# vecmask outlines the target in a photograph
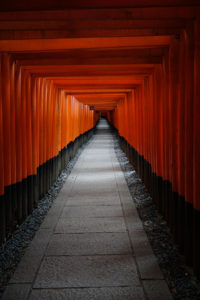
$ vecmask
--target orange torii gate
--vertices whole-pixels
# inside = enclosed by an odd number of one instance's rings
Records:
[[[160,211],[164,215],[175,238],[186,258],[187,262],[193,266],[196,273],[200,271],[200,201],[199,196],[200,160],[199,156],[200,148],[199,130],[200,108],[199,102],[200,92],[199,78],[200,66],[200,9],[198,0],[166,0],[162,1],[152,0],[150,6],[147,0],[102,1],[97,3],[89,0],[70,3],[61,0],[57,5],[50,0],[42,4],[37,0],[28,4],[24,1],[14,3],[8,0],[0,5],[0,154],[0,167],[1,243],[17,224],[22,222],[56,178],[66,162],[72,157],[79,146],[92,134],[92,130],[99,118],[99,111],[104,114],[119,133],[122,147],[144,181]],[[95,110],[89,110],[91,105]]]

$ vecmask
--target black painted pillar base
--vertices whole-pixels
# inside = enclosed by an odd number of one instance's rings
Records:
[[[6,236],[6,217],[5,219],[6,213],[5,200],[3,195],[1,196],[0,197],[0,244],[3,244],[5,240]]]
[[[181,254],[185,253],[184,252],[184,242],[185,236],[184,238],[185,228],[185,201],[184,197],[179,195],[178,200],[178,211],[177,209],[178,215],[177,213],[178,221],[178,246],[179,244]]]
[[[28,213],[29,215],[32,211],[34,206],[33,195],[33,176],[28,176],[27,181],[27,195],[28,205],[27,210],[28,208]]]
[[[0,246],[16,228],[16,225],[20,225],[33,210],[37,205],[39,201],[48,191],[51,186],[69,161],[71,159],[75,156],[78,150],[84,143],[88,141],[94,132],[94,128],[76,138],[74,142],[72,142],[67,146],[62,149],[56,157],[50,159],[41,165],[37,169],[37,174],[32,175],[15,184],[5,187],[5,191],[4,195],[0,196]]]
[[[163,202],[162,194],[163,182],[162,178],[160,176],[156,176],[156,204],[158,208],[161,211],[162,210]]]
[[[22,213],[23,221],[28,215],[28,190],[27,179],[23,179],[22,182]]]
[[[17,214],[16,219],[17,217],[17,223],[20,224],[21,224],[23,220],[22,209],[23,203],[22,205],[23,199],[22,201],[23,197],[22,186],[22,182],[18,182],[16,185],[16,190],[17,206]]]
[[[36,175],[33,175],[33,181],[34,187],[33,192],[34,196],[33,194],[34,202],[34,207],[36,207],[38,203],[40,198],[39,183],[39,173],[38,171]]]
[[[194,272],[196,275],[200,275],[200,211],[198,211],[194,210],[193,215],[193,251],[193,266]]]
[[[185,236],[184,243],[184,250],[185,260],[188,265],[192,266],[193,260],[193,208],[192,204],[186,202],[185,205],[185,217],[184,238]]]
[[[165,218],[172,233],[175,242],[178,246],[181,253],[185,255],[185,260],[187,264],[193,266],[194,273],[200,277],[200,211],[196,211],[191,204],[185,202],[185,198],[172,190],[172,184],[167,180],[163,180],[163,178],[158,176],[152,172],[152,168],[148,161],[145,160],[134,148],[127,144],[126,140],[123,137],[119,136],[117,131],[120,147],[124,153],[126,153],[129,160],[135,169],[139,177],[143,180],[159,211]]]
[[[8,235],[11,231],[12,233],[13,227],[13,213],[12,192],[12,188],[11,186],[7,186],[6,188],[5,186],[5,192],[4,197],[6,213],[6,235]]]

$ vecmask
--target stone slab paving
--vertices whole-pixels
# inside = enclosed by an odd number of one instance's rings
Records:
[[[90,218],[83,217],[81,218],[68,218],[70,219],[60,218],[59,220],[55,230],[55,233],[75,233],[94,232],[125,232],[126,230],[125,222],[123,217],[118,217]]]
[[[72,234],[61,234],[63,235],[58,234],[53,236],[50,242],[46,251],[46,255],[52,255],[56,256],[63,255],[89,255],[92,253],[93,255],[126,254],[131,254],[132,251],[127,233],[98,233],[94,233]]]
[[[88,287],[121,286],[130,286],[133,284],[138,287],[139,281],[136,266],[132,255],[100,255],[96,256],[92,254],[89,256],[50,256],[45,257],[42,263],[33,287],[36,288],[53,288],[76,287]]]
[[[62,213],[61,218],[71,218],[84,217],[88,218],[106,217],[123,217],[123,213],[122,208],[123,207],[115,205],[117,206],[111,207],[113,206],[109,206],[105,208],[104,206],[90,206],[90,209],[88,209],[88,207],[73,207],[68,206],[64,208]]]
[[[102,120],[99,125],[98,132],[80,156],[71,173],[18,267],[3,296],[3,300],[50,299],[80,299],[90,300],[97,299],[127,299],[168,300],[172,298],[149,243],[136,209],[132,200],[123,174],[115,154],[112,135],[106,122]]]
[[[51,289],[51,290],[47,289],[39,290],[34,289],[31,295],[30,299],[33,300],[39,300],[37,299],[44,300],[61,300],[59,299],[68,300],[111,300],[109,299],[116,300],[142,300],[144,299],[144,295],[143,290],[141,287],[103,287],[101,288],[84,288],[78,289],[80,288],[74,289],[72,288],[55,290]]]

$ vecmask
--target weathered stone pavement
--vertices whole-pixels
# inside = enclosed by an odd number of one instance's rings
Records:
[[[18,267],[3,296],[3,300],[10,300],[14,299],[21,300],[29,299],[33,300],[44,299],[73,299],[103,299],[138,299],[167,300],[172,298],[166,283],[160,270],[143,228],[115,154],[112,135],[106,122],[101,120],[96,135],[82,153],[62,189]]]

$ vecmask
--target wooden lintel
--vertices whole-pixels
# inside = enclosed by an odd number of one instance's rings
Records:
[[[32,66],[41,65],[48,65],[50,64],[55,66],[64,65],[66,66],[71,65],[99,65],[104,64],[111,65],[130,64],[135,65],[148,64],[152,65],[153,64],[161,64],[162,62],[162,57],[151,57],[153,56],[147,57],[136,57],[132,56],[134,57],[117,57],[111,58],[113,57],[101,58],[81,59],[77,57],[73,58],[65,59],[64,60],[56,59],[48,60],[50,59],[35,60],[29,61],[31,60],[23,60],[19,63],[23,66],[28,66],[30,69]]]
[[[6,13],[6,5],[8,6],[9,1],[8,0],[1,3],[0,20],[53,20],[71,20],[78,19],[76,20],[89,19],[102,19],[106,20],[111,19],[125,19],[123,18],[132,19],[155,19],[159,16],[162,16],[163,19],[175,19],[183,17],[186,18],[194,18],[196,14],[196,11],[199,5],[199,0],[170,0],[171,4],[171,7],[168,0],[166,6],[166,2],[162,1],[162,5],[159,6],[158,1],[154,0],[156,1],[156,5],[152,5],[155,7],[149,7],[149,0],[146,0],[146,7],[141,7],[141,0],[138,0],[138,6],[140,7],[131,8],[131,3],[133,6],[133,2],[134,1],[130,0],[129,7],[127,4],[125,8],[114,8],[116,5],[116,0],[114,1],[113,5],[108,8],[95,9],[78,9],[78,7],[75,9],[67,9],[67,7],[62,7],[60,0],[57,5],[58,5],[59,9],[55,7],[48,11],[50,4],[50,0],[46,1],[45,9],[41,10],[41,1],[38,1],[38,7],[32,8],[30,2],[27,2],[27,9],[21,6],[20,10],[20,4],[22,5],[22,1],[16,1],[15,4],[12,0],[12,5]],[[66,4],[72,3],[72,1],[62,1]],[[33,1],[32,4],[33,6],[37,1]],[[107,5],[108,5],[110,1],[106,1]],[[98,2],[93,1],[92,0],[93,4]],[[99,1],[98,3],[103,3],[103,1]],[[177,6],[177,1],[179,2],[179,6]],[[123,2],[125,6],[125,2],[123,1]]]
[[[138,37],[114,37],[106,38],[108,37],[96,38],[79,38],[53,39],[48,39],[26,40],[0,40],[0,47],[1,51],[13,52],[13,51],[17,52],[26,51],[51,51],[73,49],[98,49],[131,47],[140,48],[154,46],[169,45],[171,41],[171,36],[140,36]]]

